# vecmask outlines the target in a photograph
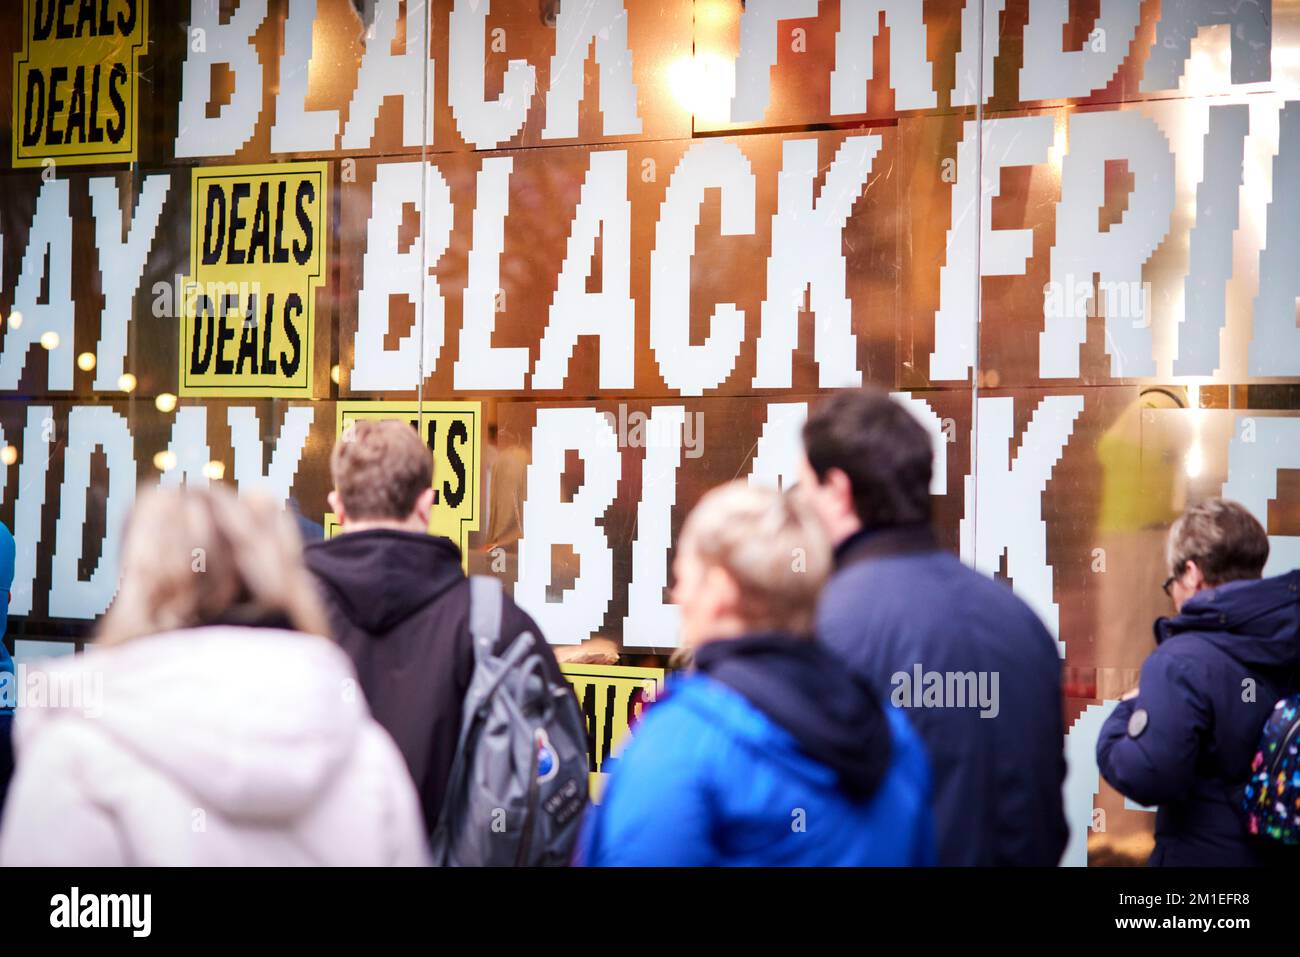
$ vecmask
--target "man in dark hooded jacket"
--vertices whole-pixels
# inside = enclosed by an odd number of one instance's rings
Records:
[[[804,457],[798,491],[813,507],[834,544],[835,570],[818,603],[818,641],[896,711],[901,711],[924,742],[932,766],[938,862],[945,866],[1055,866],[1069,838],[1061,794],[1066,771],[1059,652],[1046,627],[1010,587],[970,568],[941,546],[931,526],[932,439],[910,410],[887,394],[873,390],[844,390],[814,407],[804,428]]]
[[[328,501],[342,524],[340,535],[305,548],[306,563],[320,582],[335,639],[352,658],[362,690],[376,720],[390,733],[405,758],[420,796],[425,825],[431,832],[438,820],[457,745],[465,696],[473,673],[474,659],[469,630],[469,589],[459,549],[451,540],[427,532],[434,496],[431,453],[405,421],[362,421],[355,423],[337,443],[330,462],[334,486]],[[524,631],[532,634],[544,665],[557,683],[562,678],[550,647],[535,622],[506,595],[503,599],[499,655]]]
[[[610,775],[600,805],[588,813],[578,859],[590,866],[839,865],[922,865],[934,862],[928,767],[921,743],[900,712],[885,706],[809,636],[817,594],[829,566],[829,549],[813,519],[775,490],[754,488],[738,482],[710,492],[691,514],[681,534],[674,563],[674,599],[682,610],[682,643],[694,652],[695,674],[673,681],[667,698],[649,708]]]
[[[1276,849],[1248,833],[1241,801],[1262,730],[1277,700],[1300,689],[1300,570],[1261,580],[1270,547],[1264,528],[1242,505],[1215,498],[1189,509],[1171,528],[1168,549],[1171,576],[1164,584],[1177,613],[1154,624],[1157,647],[1142,666],[1138,689],[1121,701],[1104,724],[1096,750],[1101,773],[1119,792],[1143,805],[1158,806],[1152,866],[1251,866],[1266,863]]]

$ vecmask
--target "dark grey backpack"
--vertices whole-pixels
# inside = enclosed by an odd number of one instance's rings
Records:
[[[502,591],[499,579],[472,575],[469,623],[476,662],[465,701],[458,745],[440,817],[431,840],[434,864],[444,866],[541,866],[569,864],[588,795],[587,741],[585,721],[567,682],[550,679],[532,633],[522,633],[499,658],[493,652],[500,639]]]

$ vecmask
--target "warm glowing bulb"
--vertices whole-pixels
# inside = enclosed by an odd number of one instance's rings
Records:
[[[133,392],[137,385],[137,379],[132,373],[125,373],[118,379],[118,387],[120,391],[128,393]]]
[[[22,312],[15,310],[11,312],[9,320],[11,327],[16,329],[21,327],[23,319]]]
[[[52,350],[58,347],[60,339],[57,333],[51,330],[44,333],[40,338],[40,345],[48,351]]]
[[[730,105],[734,90],[734,66],[731,61],[714,54],[685,54],[667,66],[667,82],[672,95],[682,109],[693,114],[698,119],[715,123],[725,123],[730,121]]]
[[[88,352],[82,352],[77,359],[77,364],[80,369],[87,372],[92,371],[96,366],[96,357],[94,353]]]
[[[340,381],[340,366],[336,364],[332,366],[330,373],[330,378],[335,385],[338,385]]]
[[[2,462],[7,466],[12,465],[17,461],[18,455],[17,449],[11,445],[6,445],[0,452],[0,462]]]
[[[155,400],[155,406],[157,410],[163,413],[171,413],[176,408],[177,402],[177,397],[173,394],[164,392],[158,395]]]
[[[214,481],[219,481],[224,477],[225,471],[225,464],[217,460],[213,460],[205,464],[202,470],[205,477]]]
[[[176,455],[172,452],[167,450],[156,453],[153,458],[153,465],[160,471],[165,472],[175,467],[176,463]]]

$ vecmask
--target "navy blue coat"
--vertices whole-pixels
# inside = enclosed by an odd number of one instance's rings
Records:
[[[1268,847],[1248,834],[1239,801],[1263,728],[1278,698],[1297,692],[1300,662],[1300,570],[1273,578],[1233,582],[1197,593],[1184,604],[1180,615],[1155,622],[1157,647],[1141,668],[1138,696],[1120,703],[1104,724],[1097,746],[1098,765],[1105,779],[1126,796],[1144,805],[1158,805],[1153,866],[1248,866],[1262,863]]]
[[[860,532],[836,549],[837,570],[822,595],[817,628],[820,640],[876,691],[882,700],[905,708],[908,719],[924,741],[932,770],[938,862],[942,865],[1057,865],[1068,839],[1061,792],[1066,773],[1059,650],[1040,620],[1008,587],[969,568],[939,546],[927,525]],[[997,708],[927,706],[925,696],[910,694],[917,665],[922,674],[938,673],[956,689],[958,676],[997,678]]]

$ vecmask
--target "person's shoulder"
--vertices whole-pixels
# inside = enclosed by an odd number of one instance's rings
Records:
[[[650,706],[641,719],[630,731],[613,760],[614,771],[622,783],[620,790],[626,800],[629,793],[649,792],[668,781],[706,780],[711,776],[708,769],[726,749],[718,746],[719,729],[708,722],[692,702],[695,690],[679,687],[662,700]],[[689,683],[696,679],[682,679]]]
[[[47,714],[37,714],[41,709],[18,708],[13,717],[13,732],[16,750],[21,760],[45,777],[57,777],[70,787],[80,790],[91,789],[98,780],[107,780],[111,775],[108,769],[130,761],[134,753],[120,744],[114,736],[106,733],[97,723],[74,712],[51,711]]]
[[[1041,626],[1041,621],[1026,601],[1018,594],[1009,582],[997,579],[986,573],[954,557],[952,575],[963,591],[968,591],[971,597],[1001,611],[1011,613],[1020,618],[1031,619]]]
[[[541,644],[547,644],[546,636],[532,615],[516,602],[512,594],[507,590],[503,590],[502,631],[504,635],[514,636],[529,631]]]
[[[342,536],[337,536],[304,542],[302,550],[303,563],[316,585],[317,591],[328,604],[333,602],[332,589],[344,587],[343,581],[335,581],[340,578],[339,569],[343,562],[339,555]]]
[[[0,521],[0,590],[11,590],[15,574],[16,552],[16,542],[12,533],[4,523]]]
[[[1201,671],[1212,662],[1216,660],[1232,661],[1231,657],[1206,636],[1195,631],[1187,631],[1170,636],[1156,646],[1144,663],[1144,670],[1184,674]]]
[[[956,556],[945,550],[937,549],[913,554],[891,555],[845,564],[834,571],[823,590],[823,602],[878,606],[882,604],[897,604],[903,607],[915,607],[917,600],[931,584],[942,584],[947,587],[952,577],[969,571]]]
[[[633,743],[648,736],[674,738],[676,748],[686,748],[690,750],[707,749],[710,740],[727,733],[728,712],[749,704],[733,691],[700,674],[676,677],[666,696],[646,709],[643,717],[631,734]]]
[[[631,733],[615,765],[625,800],[629,792],[640,792],[642,801],[654,802],[656,794],[672,793],[674,800],[689,799],[725,805],[742,797],[754,776],[771,776],[760,769],[764,762],[755,760],[754,738],[734,722],[752,717],[729,712],[736,703],[730,700],[731,690],[706,678],[696,676],[682,680],[686,683],[650,709]],[[767,722],[766,716],[758,715],[759,722]]]
[[[1043,620],[1026,599],[1017,593],[1010,583],[993,578],[961,561],[954,561],[959,589],[964,594],[967,606],[981,609],[981,620],[997,622],[998,633],[1029,637],[1038,642],[1043,650],[1050,650],[1048,657],[1055,662],[1060,658],[1056,643]]]
[[[526,633],[532,636],[538,649],[546,649],[545,657],[554,659],[554,650],[543,631],[532,615],[517,603],[509,591],[503,589],[503,602],[501,624],[501,650],[507,647],[519,636]]]
[[[879,563],[860,562],[847,565],[834,571],[823,586],[818,602],[818,618],[824,622],[830,619],[846,618],[859,622],[869,609],[877,613],[883,601],[888,601],[891,589],[882,586],[882,571],[876,567]]]
[[[304,540],[302,550],[304,560],[308,565],[332,551],[337,549],[343,537],[337,535],[309,540]]]

